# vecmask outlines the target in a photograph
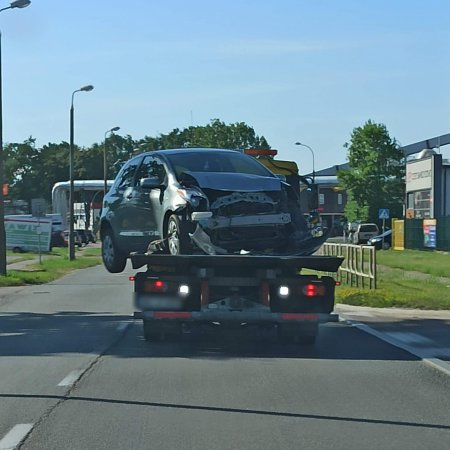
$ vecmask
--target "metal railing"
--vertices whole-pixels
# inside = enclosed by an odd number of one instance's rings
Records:
[[[325,243],[321,248],[319,253],[326,256],[339,256],[345,258],[337,273],[337,280],[348,285],[352,286],[365,288],[368,283],[369,289],[376,289],[377,285],[377,281],[376,250],[374,246],[359,245],[335,243]]]

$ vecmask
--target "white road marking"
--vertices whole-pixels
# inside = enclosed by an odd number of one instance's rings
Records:
[[[76,370],[71,372],[56,386],[70,386],[76,382],[81,376],[84,372],[84,370]]]
[[[117,327],[117,331],[123,332],[130,326],[132,322],[122,322],[124,323],[120,323]]]
[[[1,439],[0,444],[0,450],[11,450],[15,449],[26,436],[32,429],[34,424],[17,424]]]
[[[426,346],[432,346],[437,344],[430,339],[422,335],[410,332],[398,332],[385,332],[385,334],[391,336],[396,339],[407,344],[418,344]]]
[[[450,364],[447,362],[435,357],[436,354],[443,355],[449,354],[450,349],[444,348],[416,348],[396,338],[395,335],[401,334],[404,338],[406,335],[412,335],[419,336],[423,342],[424,339],[434,344],[434,342],[423,336],[414,333],[390,332],[381,332],[365,324],[356,321],[345,316],[345,314],[340,316],[349,321],[351,325],[388,343],[394,346],[406,351],[419,358],[425,363],[439,370],[448,375],[450,375]]]
[[[429,365],[437,369],[442,371],[448,375],[450,376],[450,363],[444,361],[437,358],[424,358],[423,361]]]

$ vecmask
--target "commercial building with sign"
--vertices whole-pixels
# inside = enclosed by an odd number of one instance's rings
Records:
[[[419,153],[417,157],[411,160],[406,163],[406,209],[405,214],[406,218],[428,219],[433,218],[450,215],[450,164],[444,161],[441,154],[437,154],[434,150],[426,149]]]

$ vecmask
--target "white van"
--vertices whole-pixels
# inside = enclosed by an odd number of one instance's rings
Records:
[[[352,240],[353,244],[366,244],[368,240],[380,234],[378,226],[374,223],[359,223],[356,228],[353,234],[353,238]]]

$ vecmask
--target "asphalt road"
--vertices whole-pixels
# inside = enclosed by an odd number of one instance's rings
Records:
[[[108,274],[101,266],[76,272],[52,284],[0,291],[0,450],[15,448],[30,449],[300,449],[450,449],[450,377],[407,352],[381,340],[348,322],[323,325],[315,347],[280,344],[272,333],[245,328],[236,330],[204,329],[185,334],[181,342],[150,344],[143,341],[141,324],[132,320],[131,283],[127,280],[132,271],[116,275]]]

